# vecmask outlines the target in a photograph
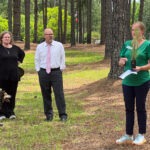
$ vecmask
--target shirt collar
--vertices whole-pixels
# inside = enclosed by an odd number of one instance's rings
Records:
[[[45,40],[44,46],[47,47],[48,45]],[[53,46],[54,44],[54,40],[52,40],[52,42],[53,43],[49,44]]]

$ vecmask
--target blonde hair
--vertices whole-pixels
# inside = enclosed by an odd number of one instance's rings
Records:
[[[145,32],[146,28],[144,23],[140,21],[136,21],[138,22],[135,22],[132,26],[136,24],[137,25],[139,26],[140,30]],[[143,39],[145,39],[144,32],[143,34]]]
[[[5,34],[9,34],[11,39],[10,44],[14,45],[12,44],[14,44],[13,36],[11,32],[7,31],[3,31],[2,33],[1,31],[0,38],[0,44],[2,44],[2,39]]]
[[[133,25],[137,24],[142,31],[145,31],[146,29],[146,28],[143,22],[139,21],[138,21],[133,24]]]

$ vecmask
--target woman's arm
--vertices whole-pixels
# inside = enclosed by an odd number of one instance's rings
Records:
[[[150,60],[149,60],[147,65],[141,66],[140,67],[138,66],[137,65],[135,69],[137,72],[142,71],[150,70]]]

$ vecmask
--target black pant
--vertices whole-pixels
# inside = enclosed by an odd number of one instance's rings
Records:
[[[51,93],[51,87],[53,87],[53,89],[55,97],[56,105],[59,113],[59,117],[61,117],[63,115],[67,115],[66,112],[66,108],[64,95],[63,88],[62,73],[60,69],[52,70],[51,73],[47,74],[45,69],[43,69],[41,68],[38,74],[39,76],[39,80],[42,94],[43,98],[44,108],[44,112],[47,117],[50,115],[53,115],[52,100]]]
[[[129,86],[123,85],[123,91],[125,104],[126,112],[126,133],[130,135],[134,134],[133,133],[134,119],[134,115],[135,99],[136,97],[136,107],[138,122],[139,129],[139,133],[142,134],[146,133],[146,123],[147,117],[145,105],[146,101],[146,97],[149,90],[149,81],[139,86]]]
[[[10,102],[5,102],[2,104],[2,108],[0,110],[0,116],[4,116],[3,115],[7,117],[8,118],[11,116],[9,115],[14,115],[15,101],[16,93],[17,91],[18,81],[4,80],[0,80],[0,88],[3,88],[1,89],[7,92],[7,94],[11,95]]]

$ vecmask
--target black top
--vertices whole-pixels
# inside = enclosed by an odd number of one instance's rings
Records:
[[[18,62],[19,60],[22,64],[25,55],[24,51],[19,48],[18,46],[14,45],[13,44],[12,48],[8,48],[4,47],[1,45],[0,46],[0,80],[7,80],[18,81],[20,80],[18,72]]]

